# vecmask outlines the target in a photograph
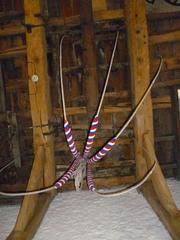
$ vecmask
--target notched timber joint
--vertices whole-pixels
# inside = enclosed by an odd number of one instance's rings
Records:
[[[63,130],[61,129],[61,125],[53,122],[50,122],[46,124],[36,125],[30,126],[26,128],[32,129],[36,129],[38,128],[42,129],[42,134],[45,135],[50,135],[55,134],[57,137],[59,134],[59,129]],[[43,128],[47,129],[46,130],[46,132],[43,131]]]
[[[23,23],[21,24],[27,29],[25,30],[29,33],[32,33],[32,29],[34,28],[41,27],[45,27],[45,24],[38,24],[36,25]]]
[[[49,131],[51,132],[43,132],[43,135],[46,136],[54,134],[54,131]]]
[[[51,124],[49,123],[47,124],[35,125],[28,127],[31,128],[40,128],[47,127],[51,127]]]

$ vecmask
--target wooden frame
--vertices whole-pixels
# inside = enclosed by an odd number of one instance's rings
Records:
[[[47,61],[46,38],[42,19],[38,17],[41,13],[42,9],[42,1],[40,0],[32,1],[34,0],[24,0],[24,7],[26,15],[25,20],[26,24],[34,25],[31,31],[26,31],[27,53],[27,58],[29,82],[29,90],[31,111],[33,126],[41,126],[38,128],[33,128],[33,136],[35,157],[32,169],[27,188],[27,191],[50,186],[54,183],[55,179],[54,143],[53,137],[49,125],[48,126],[51,116],[51,107],[49,89],[49,81],[47,69]],[[15,225],[14,229],[7,239],[13,239],[14,240],[21,239],[27,240],[32,238],[36,231],[55,193],[48,193],[39,195],[27,196],[24,199]],[[34,75],[38,76],[38,81],[33,83],[32,78],[33,74]]]
[[[33,166],[29,180],[27,190],[31,190],[52,185],[55,179],[54,143],[50,128],[48,124],[51,116],[51,110],[49,92],[49,85],[47,69],[46,38],[42,19],[40,18],[42,9],[42,0],[24,0],[24,7],[26,15],[25,19],[27,24],[34,25],[30,32],[26,32],[28,64],[29,86],[31,109],[33,125],[44,126],[39,128],[34,128],[33,133],[35,157]],[[150,81],[149,64],[148,38],[145,8],[145,0],[126,0],[124,14],[127,22],[128,42],[132,82],[133,104],[136,105]],[[177,208],[171,195],[170,191],[162,174],[159,164],[157,166],[149,181],[142,186],[141,190],[145,197],[168,230],[174,240],[180,239],[180,212]],[[152,108],[151,98],[149,96],[145,104],[138,113],[134,122],[134,131],[136,139],[135,149],[136,163],[136,176],[139,180],[152,165],[154,160],[157,160],[152,142],[154,141],[153,131]],[[10,240],[25,240],[32,239],[55,193],[25,197],[20,210],[14,229],[7,239]],[[38,75],[39,79],[37,83],[32,82],[31,75]],[[151,157],[144,153],[143,148],[145,146]],[[156,38],[151,42],[155,44],[158,40]],[[89,25],[90,29],[93,26]]]
[[[136,140],[135,149],[136,171],[136,176],[139,180],[153,164],[154,161],[157,161],[157,165],[154,172],[151,177],[150,181],[143,185],[141,189],[145,197],[151,206],[165,226],[174,240],[180,239],[180,212],[177,208],[162,173],[155,154],[154,148],[152,143],[154,142],[153,129],[152,106],[151,96],[149,96],[137,114],[134,121],[134,132]],[[148,36],[145,9],[145,0],[125,0],[125,18],[127,23],[128,45],[130,62],[133,100],[134,106],[138,102],[149,83],[150,79],[150,70],[149,55]],[[143,150],[144,146],[149,153],[150,157],[145,154]]]

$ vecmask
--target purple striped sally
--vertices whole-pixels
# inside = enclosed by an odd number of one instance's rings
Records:
[[[75,158],[78,156],[78,152],[76,147],[75,144],[74,139],[72,133],[71,127],[68,121],[66,119],[64,122],[64,130],[66,138],[69,148],[71,152]]]
[[[94,190],[95,192],[95,188],[92,174],[92,169],[91,164],[88,164],[88,162],[86,167],[87,167],[86,171],[87,169],[86,175],[87,173],[87,181],[88,189],[93,192]]]
[[[79,156],[75,159],[74,160],[69,168],[66,172],[55,184],[55,186],[57,189],[62,187],[72,176],[75,170],[78,166],[82,158]]]
[[[105,144],[105,146],[96,153],[92,158],[88,159],[88,163],[92,163],[96,162],[100,160],[106,155],[107,155],[107,154],[112,148],[115,144],[116,140],[115,136],[114,138],[113,138]]]
[[[98,116],[95,116],[92,122],[91,121],[91,126],[89,130],[89,133],[87,138],[86,145],[84,151],[84,156],[87,156],[89,153],[91,148],[94,141],[94,140],[96,133],[99,121]]]

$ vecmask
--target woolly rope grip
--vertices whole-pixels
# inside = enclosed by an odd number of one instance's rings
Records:
[[[87,175],[87,181],[88,189],[91,191],[95,191],[94,181],[93,180],[92,171],[91,164],[88,164],[87,162],[87,169],[86,167]]]
[[[91,123],[91,125],[88,135],[85,148],[84,151],[84,156],[87,156],[89,153],[91,149],[92,145],[93,144],[97,129],[99,121],[98,119],[98,115],[97,117],[96,115]]]
[[[78,152],[75,145],[74,139],[72,135],[72,131],[69,123],[66,119],[64,122],[64,130],[67,142],[69,147],[72,154],[75,158],[78,156]]]
[[[102,149],[98,151],[98,153],[93,156],[93,157],[88,160],[88,163],[92,163],[96,162],[100,160],[111,150],[114,145],[116,141],[116,138],[114,137],[109,141],[108,142]]]
[[[76,158],[72,164],[67,172],[55,183],[55,187],[56,189],[60,188],[69,180],[73,173],[75,169],[79,164],[80,162],[80,158],[78,158],[80,157]]]

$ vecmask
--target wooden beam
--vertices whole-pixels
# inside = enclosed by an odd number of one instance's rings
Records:
[[[113,10],[102,10],[94,11],[93,14],[94,20],[95,22],[100,21],[116,20],[121,19],[124,17],[124,13],[123,9],[117,9]],[[55,17],[57,18],[50,18],[48,22],[49,25],[56,26],[65,26],[65,25],[70,27],[72,26],[76,26],[80,24],[80,16],[78,15],[73,16],[64,18]]]
[[[80,16],[82,32],[83,57],[84,80],[84,86],[83,86],[88,102],[87,106],[88,110],[88,114],[92,117],[92,113],[91,110],[97,105],[98,89],[98,82],[97,71],[96,67],[97,67],[96,53],[95,38],[94,30],[93,17],[92,6],[92,2],[91,0],[83,1],[85,0],[80,0]]]
[[[127,0],[125,3],[125,13],[127,25],[128,42],[128,46],[130,61],[132,88],[133,104],[136,105],[145,91],[149,83],[150,79],[149,73],[150,73],[149,61],[148,42],[148,36],[146,23],[145,8],[143,0],[140,1],[139,6],[136,0],[131,1]],[[148,96],[144,104],[138,112],[135,118],[134,123],[134,132],[136,140],[135,147],[136,166],[137,176],[138,179],[143,177],[147,169],[143,156],[143,152],[142,137],[145,132],[151,132],[151,139],[153,139],[153,132],[152,125],[153,127],[152,112],[152,104],[150,96]]]
[[[68,150],[68,148],[67,143],[63,142],[56,142],[55,145],[55,150],[56,150],[60,149],[58,150],[64,151]],[[97,148],[102,146],[107,142],[109,138],[98,138],[100,139],[96,139],[93,146]],[[128,145],[132,143],[133,141],[133,139],[127,138],[119,138],[116,143],[117,144],[126,144]],[[82,149],[84,145],[84,139],[83,141],[81,140],[77,141],[76,139],[76,145],[78,149]],[[109,129],[112,129],[112,125],[111,128]]]
[[[116,9],[110,10],[106,9],[108,10],[101,10],[93,11],[94,21],[95,22],[108,21],[113,20],[117,20],[124,19],[124,9]],[[65,26],[71,27],[76,26],[80,24],[80,18],[81,17],[78,15],[73,16],[64,18],[57,17],[51,18],[48,20],[48,24],[54,26]],[[179,12],[173,12],[171,13],[158,13],[154,14],[150,13],[147,15],[149,19],[154,19],[169,18],[175,16],[179,16]]]
[[[104,2],[106,1],[102,0],[104,5],[103,8],[101,3],[100,6],[98,1],[97,0],[98,7],[94,7],[97,9],[94,9],[93,14],[94,22],[108,21],[113,20],[117,20],[124,19],[124,10],[122,9],[115,9],[111,10],[107,9],[101,9],[106,7]],[[80,25],[80,16],[78,15],[74,15],[74,16],[62,18],[60,17],[53,17],[49,19],[48,20],[48,25],[53,26],[65,26],[65,25],[70,27]],[[25,28],[22,24],[17,22],[18,23],[4,25],[0,30],[0,36],[7,36],[21,34],[25,33],[26,29]],[[172,39],[173,42],[177,37],[179,40],[178,32],[179,31],[175,32],[163,34],[152,36],[152,44],[155,44],[161,40],[158,40],[158,36],[160,36],[160,39],[164,42],[166,38],[169,42],[168,37]],[[179,16],[179,12],[170,13],[155,13],[157,14],[150,13],[148,14],[148,18],[152,20],[153,19],[169,18],[175,16]],[[151,35],[150,38],[151,40]]]
[[[21,23],[18,23],[14,24],[10,24],[4,25],[4,26],[0,28],[0,37],[6,36],[6,37],[11,35],[15,35],[24,33],[25,35],[25,28]]]
[[[148,37],[145,4],[145,0],[127,0],[124,2],[125,6],[125,16],[127,24],[128,46],[130,62],[132,85],[133,103],[136,104],[142,96],[150,81],[150,69],[149,54]],[[158,162],[156,162],[157,166],[151,178],[152,184],[149,182],[145,184],[142,188],[144,195],[150,203],[162,222],[164,223],[174,240],[180,239],[180,220],[180,215],[175,204],[165,180],[160,169]],[[134,121],[134,134],[136,139],[135,144],[136,175],[139,180],[153,164],[156,159],[153,146],[146,142],[146,151],[148,151],[148,157],[143,151],[144,141],[144,137],[148,132],[148,140],[153,143],[154,142],[152,108],[151,98],[149,96],[137,114]],[[172,223],[172,218],[177,219]],[[157,201],[153,201],[155,197]],[[168,216],[165,216],[166,212]]]
[[[16,113],[12,112],[9,112],[7,115],[7,121],[10,127],[11,128],[7,128],[10,130],[9,134],[9,138],[10,140],[12,153],[14,162],[16,167],[21,167],[21,162],[20,145],[19,132],[19,128],[17,120]]]
[[[131,111],[132,109],[132,108],[129,103],[125,102],[127,103],[123,103],[119,106],[111,107],[113,106],[105,106],[102,110],[102,112],[107,114],[118,113],[126,113]],[[67,114],[67,116],[82,115],[87,114],[87,108],[85,107],[68,107],[66,108]],[[166,102],[160,101],[162,102],[154,102],[153,105],[153,109],[158,109],[171,108],[171,102]],[[27,112],[25,112],[19,111],[21,112],[17,112],[17,116],[21,117],[22,118],[30,118],[30,113],[26,111]],[[62,117],[62,109],[60,108],[53,108],[53,114],[57,116]],[[74,124],[73,127],[73,128],[80,129],[86,129],[89,127],[85,124],[83,125],[78,124]],[[109,125],[102,125],[102,128],[108,129],[109,127]],[[13,91],[12,85],[11,87],[7,89],[11,90],[11,92],[16,91],[16,89],[15,87]],[[17,91],[21,89],[21,87],[17,87]]]
[[[121,185],[124,184],[131,184],[135,182],[135,177],[133,176],[117,176],[115,177],[95,178],[94,181],[96,188],[108,188]],[[73,190],[75,189],[74,182],[70,181],[69,181],[63,186],[63,190]],[[83,190],[85,190],[87,189],[87,185],[85,180],[83,183]]]
[[[121,106],[104,106],[104,108],[102,110],[103,113],[115,113],[126,112],[130,112],[132,109],[131,105],[130,107],[130,102],[124,102],[119,105]],[[152,99],[153,101],[153,109],[170,108],[171,106],[171,100],[169,96],[160,96],[162,97],[157,97]],[[67,115],[71,115],[72,116],[78,114],[87,114],[87,108],[85,107],[66,107]],[[62,116],[62,109],[60,108],[55,108],[54,110],[54,114],[59,114],[57,115]]]
[[[38,17],[42,12],[42,0],[24,0],[25,20],[26,24],[31,24],[35,26],[31,32],[26,32],[27,55],[29,83],[29,92],[31,109],[32,121],[33,125],[44,126],[37,128],[33,128],[33,137],[35,156],[33,166],[27,188],[27,190],[32,190],[50,186],[54,183],[55,179],[54,143],[53,137],[49,125],[49,121],[51,121],[51,104],[49,90],[49,82],[47,64],[47,60],[46,37],[42,19]],[[54,192],[47,194],[47,203],[44,208],[39,208],[39,201],[41,201],[41,196],[37,195],[30,196],[26,196],[23,201],[16,223],[15,227],[8,239],[22,239],[27,240],[32,238],[35,233],[51,199],[53,198]],[[32,82],[32,77],[35,73],[38,77],[38,82]]]
[[[0,63],[0,112],[5,112],[6,110],[6,106],[5,93],[5,89],[3,77],[2,70],[2,63]]]
[[[26,227],[24,231],[19,231],[15,229],[13,230],[7,239],[8,240],[29,240],[33,238],[35,232],[34,229],[35,229],[40,225],[41,221],[45,214],[49,205],[51,202],[53,198],[53,196],[48,194],[44,194],[40,196],[39,196],[36,204],[35,213],[36,213],[32,218],[30,222]]]
[[[0,59],[3,59],[13,57],[17,57],[19,55],[25,55],[26,53],[26,45],[22,45],[22,46],[15,47],[3,50],[4,51],[0,51]]]
[[[8,79],[8,82],[7,80],[5,85],[6,89],[6,92],[15,92],[24,90],[28,89],[28,83],[26,79]]]
[[[180,97],[178,91],[179,88],[175,86],[171,89],[172,105],[172,112],[173,130],[175,139],[174,144],[174,153],[176,162],[178,167],[177,170],[176,175],[179,180],[180,178],[180,160],[179,156],[180,148]]]
[[[128,160],[124,159],[122,160],[110,159],[108,160],[104,160],[97,162],[94,166],[93,164],[93,168],[110,168],[123,167],[130,166],[135,164],[135,160],[133,159]],[[64,164],[65,165],[59,164],[56,165],[56,170],[59,171],[63,171],[61,170],[65,171],[69,166]]]
[[[150,44],[154,45],[155,44],[165,43],[170,42],[180,41],[180,30],[176,30],[178,31],[174,31],[166,33],[155,35],[153,35],[149,36]]]
[[[178,18],[179,16],[179,11],[169,12],[163,12],[159,11],[161,12],[152,13],[152,12],[147,14],[147,19],[149,20],[153,20],[151,21],[161,19],[166,20],[164,19]]]
[[[156,88],[169,87],[173,86],[180,85],[180,79],[171,79],[173,80],[169,80],[158,82],[156,82],[154,86]]]
[[[174,141],[175,140],[175,136],[173,135],[168,135],[166,136],[167,135],[163,136],[156,137],[155,141],[157,142],[170,141]]]
[[[97,11],[102,10],[107,10],[107,4],[106,0],[100,0],[102,1],[96,0],[92,0],[92,5],[93,11],[95,11],[99,10]]]
[[[176,70],[180,69],[180,57],[178,56],[174,56],[176,57],[170,57],[162,59],[164,60],[164,63],[162,68],[162,71]],[[154,72],[158,65],[159,60],[157,59],[152,59],[151,62],[151,69],[152,67],[151,71]]]
[[[157,164],[156,168],[151,178],[152,183],[146,184],[142,189],[143,193],[153,209],[159,217],[160,219],[166,227],[170,234],[173,240],[176,240],[180,239],[180,211],[177,207],[174,201],[168,186],[165,180],[159,165],[160,164]],[[149,156],[146,156],[146,160],[149,167],[152,166],[153,162],[155,161],[158,163],[154,150],[154,148],[149,138],[149,134],[145,134],[144,137],[144,142],[147,152],[148,150]]]
[[[102,21],[116,20],[123,19],[124,17],[124,10],[122,9],[115,9],[113,10],[107,10],[95,11],[93,12],[94,18],[94,20],[95,22]]]
[[[173,214],[175,214],[177,213],[177,209],[174,200],[173,202],[173,198],[167,184],[165,180],[160,167],[158,163],[153,174],[153,177],[151,178],[154,189],[162,205],[166,210],[167,211]],[[146,156],[146,160],[149,167],[153,165],[154,161],[158,162],[154,149],[154,148],[149,137],[149,134],[145,134],[144,136],[144,140],[143,141],[148,152],[149,156],[147,154]],[[150,156],[152,157],[149,157]]]
[[[152,184],[152,183],[149,182],[145,184],[142,191],[146,199],[151,206],[154,211],[155,212],[166,227],[170,234],[172,238],[172,240],[179,240],[180,232],[180,228],[179,224],[180,220],[180,215],[178,212],[177,215],[172,215],[163,208],[156,193]]]

